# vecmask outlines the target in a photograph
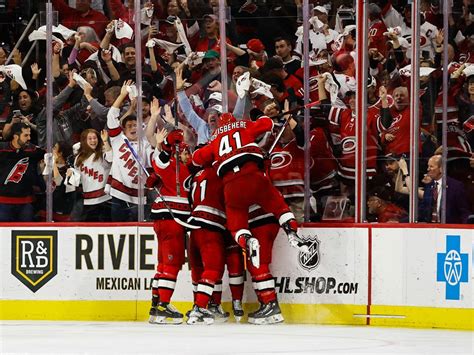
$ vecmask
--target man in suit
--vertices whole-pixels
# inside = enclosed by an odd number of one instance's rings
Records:
[[[432,180],[425,185],[423,198],[419,207],[419,221],[423,222],[440,223],[441,219],[442,180],[443,173],[442,168],[442,159],[441,155],[433,155],[428,162],[427,176]],[[446,223],[451,224],[456,224],[467,223],[470,212],[469,204],[464,186],[461,182],[450,177],[446,177]]]

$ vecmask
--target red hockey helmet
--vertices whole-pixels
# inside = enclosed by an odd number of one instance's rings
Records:
[[[179,144],[184,141],[184,132],[180,129],[176,129],[172,131],[171,131],[166,138],[164,143],[167,145],[175,146],[173,145],[178,144]]]
[[[191,151],[189,145],[184,142],[180,142],[178,146],[179,151],[180,153],[186,150],[190,153]]]
[[[232,123],[236,122],[236,118],[230,113],[226,112],[227,113],[223,113],[218,119],[217,126],[220,127],[221,127],[230,123]]]

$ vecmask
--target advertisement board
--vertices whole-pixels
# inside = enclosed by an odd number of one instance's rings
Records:
[[[286,235],[280,231],[273,248],[271,269],[281,308],[287,323],[347,324],[362,324],[473,329],[473,307],[472,293],[474,258],[473,230],[457,228],[408,228],[371,225],[341,226],[319,225],[302,227],[299,232],[310,247],[308,253],[303,253],[289,245]],[[2,277],[0,288],[0,319],[96,320],[146,320],[149,309],[151,294],[151,281],[155,273],[157,244],[152,225],[137,226],[129,225],[60,226],[51,224],[27,227],[3,226],[0,230],[0,270]],[[172,301],[182,313],[191,308],[193,299],[191,276],[187,263],[179,273]],[[250,277],[247,273],[243,300],[246,312],[255,310],[257,302]],[[228,311],[231,298],[226,272],[223,281],[223,305]]]
[[[450,229],[408,229],[372,228],[373,245],[372,252],[373,269],[372,274],[372,305],[426,306],[449,308],[472,308],[472,273],[470,265],[472,249],[472,230]]]

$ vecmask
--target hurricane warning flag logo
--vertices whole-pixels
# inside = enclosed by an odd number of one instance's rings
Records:
[[[57,274],[57,231],[14,231],[12,233],[12,240],[11,271],[13,275],[34,293],[42,287]]]
[[[310,271],[314,269],[319,265],[320,261],[320,242],[315,234],[315,237],[311,236],[303,239],[303,241],[309,248],[308,254],[300,251],[298,255],[298,261],[301,267],[306,270]]]

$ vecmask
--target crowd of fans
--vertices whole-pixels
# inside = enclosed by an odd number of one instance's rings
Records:
[[[2,140],[19,150],[27,146],[25,133],[33,144],[46,149],[46,56],[52,56],[53,88],[53,153],[39,163],[36,180],[30,184],[33,209],[24,219],[44,220],[46,175],[53,174],[53,220],[58,221],[135,221],[138,215],[138,175],[142,173],[123,140],[115,140],[118,135],[124,135],[134,149],[141,151],[147,168],[155,145],[154,134],[163,129],[181,128],[190,147],[208,143],[215,129],[217,117],[223,112],[223,95],[227,95],[228,111],[239,119],[256,119],[263,114],[274,118],[276,132],[288,121],[282,136],[273,147],[274,137],[265,137],[258,143],[265,149],[273,148],[270,158],[270,176],[300,221],[303,217],[304,175],[304,146],[309,143],[311,155],[311,220],[353,221],[355,200],[356,139],[355,90],[356,15],[352,1],[311,1],[309,48],[309,78],[302,73],[303,31],[298,11],[301,1],[228,1],[230,15],[226,22],[226,58],[221,58],[217,1],[189,0],[149,1],[143,4],[140,16],[135,16],[133,0],[52,0],[54,8],[58,13],[58,26],[54,28],[52,53],[47,53],[42,28],[31,28],[30,39],[14,50],[16,37],[0,48],[0,114]],[[419,221],[440,223],[441,175],[448,175],[446,223],[470,223],[474,208],[474,4],[470,0],[454,1],[449,16],[449,31],[443,30],[443,10],[438,0],[423,0],[421,4],[420,69],[420,80]],[[405,1],[375,0],[368,5],[369,24],[368,49],[369,60],[367,130],[367,209],[369,222],[407,222],[411,181],[409,167],[410,142],[411,18],[411,5]],[[442,147],[442,98],[443,46],[448,41],[448,146]],[[279,114],[303,104],[305,80],[309,82],[309,101],[321,103],[312,107],[310,141],[305,143],[301,112],[294,112],[292,116]],[[13,201],[8,189],[0,189],[0,219],[14,221],[17,213],[4,208]],[[134,28],[139,17],[142,59],[136,57]],[[142,62],[142,95],[136,95],[136,61]],[[40,56],[23,61],[33,40],[37,40]],[[229,87],[222,87],[221,65],[225,60]],[[442,150],[447,149],[447,171],[442,172]],[[153,191],[145,189],[145,200],[148,207],[154,197]],[[21,75],[8,67],[13,64],[21,65]],[[141,99],[142,117],[137,117],[137,100]],[[5,170],[0,176],[5,179],[11,173]],[[5,63],[11,53],[12,61]]]

